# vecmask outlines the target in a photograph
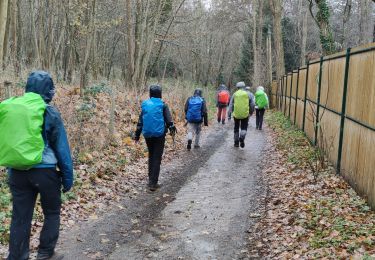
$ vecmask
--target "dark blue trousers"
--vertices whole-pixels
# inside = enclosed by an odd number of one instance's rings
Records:
[[[146,138],[146,142],[148,149],[149,154],[148,163],[149,187],[155,187],[158,182],[162,157],[164,149],[165,141],[165,135],[161,136],[163,137],[156,137]]]
[[[13,205],[12,217],[10,231],[9,253],[8,260],[23,260],[29,258],[29,244],[31,228],[31,223],[38,193],[39,193],[44,216],[44,222],[40,237],[40,242],[38,252],[39,255],[51,256],[53,254],[59,235],[61,200],[61,178],[55,169],[33,169],[25,171],[20,171],[12,169],[9,174],[9,184],[12,195]]]

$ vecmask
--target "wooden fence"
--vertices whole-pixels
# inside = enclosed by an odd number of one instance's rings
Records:
[[[311,142],[325,150],[329,159],[336,167],[337,173],[342,174],[355,190],[367,199],[370,205],[375,209],[375,43],[355,48],[310,62],[305,66],[285,75],[272,85],[272,100],[275,107],[289,117],[292,123],[304,131]]]

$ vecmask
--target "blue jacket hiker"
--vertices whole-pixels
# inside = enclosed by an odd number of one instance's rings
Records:
[[[196,89],[193,96],[188,98],[185,104],[185,117],[187,121],[188,129],[187,140],[188,138],[187,150],[191,150],[192,141],[193,137],[193,133],[195,136],[195,143],[194,147],[199,149],[199,143],[201,131],[201,126],[203,122],[205,126],[208,126],[208,117],[206,103],[202,95],[202,89]]]
[[[40,194],[41,204],[44,216],[44,221],[41,233],[37,259],[49,259],[52,257],[57,260],[63,257],[54,252],[59,235],[60,221],[61,195],[61,186],[63,186],[63,192],[69,191],[73,184],[73,166],[67,137],[61,116],[55,107],[49,105],[55,93],[55,88],[51,77],[47,72],[41,71],[36,71],[31,73],[27,81],[25,93],[35,93],[40,95],[46,104],[43,124],[41,129],[41,133],[44,143],[44,149],[42,152],[41,162],[33,166],[27,170],[18,170],[9,168],[9,184],[12,195],[13,207],[10,231],[9,252],[8,260],[29,259],[29,244],[31,224],[34,208],[38,194]],[[20,138],[15,135],[14,138]],[[55,168],[58,167],[59,171]]]
[[[162,99],[162,88],[158,85],[150,85],[150,99],[146,100],[142,102],[142,110],[140,114],[134,139],[138,142],[142,133],[145,138],[149,153],[148,164],[148,171],[149,181],[148,186],[151,191],[156,191],[160,186],[158,183],[161,162],[164,149],[165,140],[165,136],[169,129],[171,135],[175,135],[177,131],[172,120],[171,114],[169,109]]]

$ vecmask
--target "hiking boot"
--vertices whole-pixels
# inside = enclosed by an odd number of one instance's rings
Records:
[[[220,123],[221,121],[220,117],[219,119],[218,117],[217,122]]]
[[[190,151],[191,149],[192,140],[188,140],[187,149],[188,150]]]
[[[244,139],[240,138],[240,147],[243,148],[245,147]]]
[[[224,121],[223,119],[222,124],[225,125],[225,120]]]
[[[150,185],[149,188],[150,191],[155,191],[159,189],[160,189],[161,185],[160,187],[160,184],[155,184],[157,185]]]
[[[234,144],[234,147],[239,147],[239,142],[237,140]]]
[[[259,128],[257,125],[256,127],[257,131]]]
[[[198,144],[194,145],[195,150],[196,149],[200,148],[200,145],[196,145]]]
[[[39,260],[62,260],[64,257],[65,256],[56,252],[54,253],[52,254],[54,255],[45,254],[41,253],[40,255],[39,252],[36,259]]]

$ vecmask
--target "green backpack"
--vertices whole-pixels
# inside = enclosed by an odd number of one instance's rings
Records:
[[[239,119],[244,119],[248,117],[249,115],[249,97],[248,93],[244,90],[240,89],[234,93],[234,110],[233,114],[234,118]]]
[[[268,99],[264,91],[260,90],[258,90],[255,94],[255,102],[259,109],[262,109],[268,106]]]
[[[0,166],[8,167],[20,170],[26,170],[32,168],[33,165],[39,164],[42,160],[42,155],[44,148],[44,142],[42,136],[42,128],[44,120],[44,113],[46,108],[46,104],[40,95],[35,93],[29,92],[20,97],[13,97],[0,103]]]

